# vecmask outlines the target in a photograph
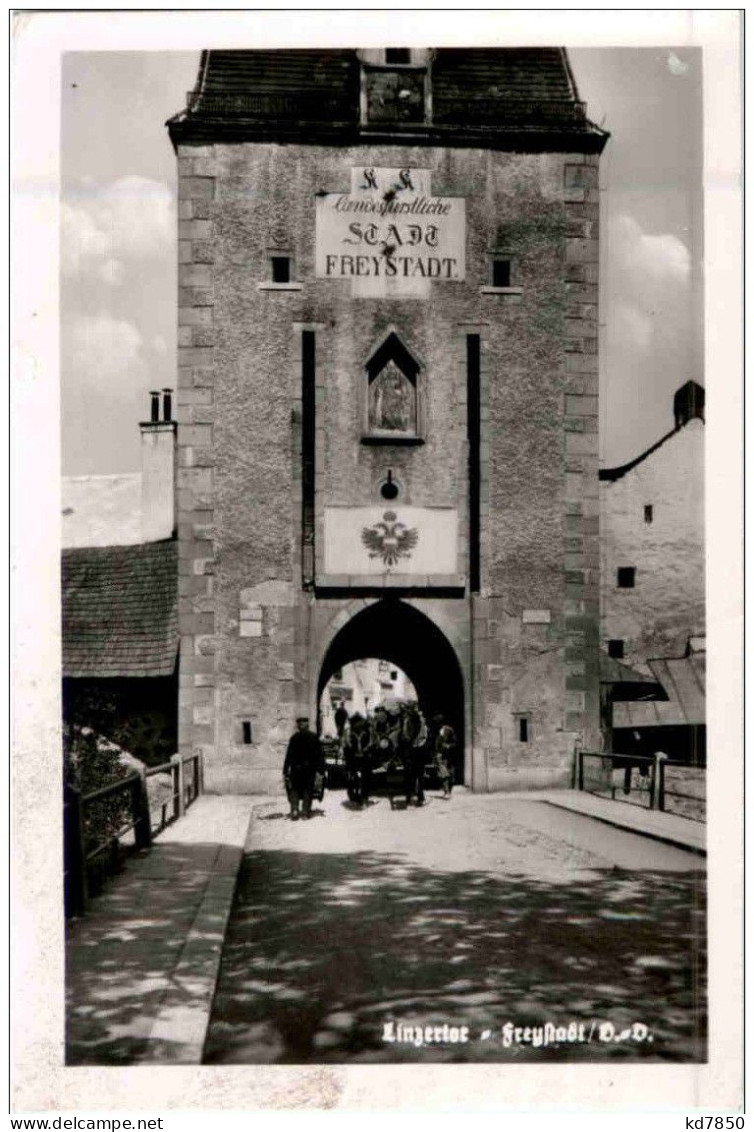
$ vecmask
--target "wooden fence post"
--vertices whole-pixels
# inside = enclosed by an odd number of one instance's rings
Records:
[[[133,811],[135,843],[137,849],[145,849],[150,847],[152,842],[151,829],[151,818],[147,787],[146,775],[143,771],[134,781],[132,788],[132,805]]]
[[[668,757],[664,752],[656,752],[653,756],[652,781],[652,787],[650,801],[650,808],[664,811],[664,764]]]
[[[174,776],[173,780],[174,802],[174,817],[179,818],[183,816],[185,812],[185,797],[184,766],[181,754],[176,754],[171,757]]]
[[[66,916],[83,915],[86,909],[88,894],[83,828],[83,819],[80,792],[70,784],[66,784],[64,790],[64,863],[66,874],[66,880],[64,897]]]

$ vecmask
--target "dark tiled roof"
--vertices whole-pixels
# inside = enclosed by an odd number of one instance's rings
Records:
[[[178,644],[177,601],[177,544],[173,539],[159,542],[119,547],[100,547],[63,550],[62,562],[63,648],[63,675],[67,677],[151,677],[172,675],[175,666]]]
[[[578,150],[600,152],[609,135],[588,121],[573,80],[564,48],[443,48],[432,50],[429,68],[432,103],[432,123],[401,122],[361,125],[361,63],[355,49],[203,51],[196,88],[188,97],[188,108],[168,122],[174,143],[214,139],[247,140],[279,139],[342,144],[400,136],[413,143],[477,145],[516,148],[526,138],[528,147],[560,149],[577,143]]]
[[[613,482],[621,478],[629,471],[636,467],[668,441],[678,430],[672,429],[639,455],[630,461],[622,465],[611,468],[604,468],[599,470],[598,477],[600,481],[609,482]]]

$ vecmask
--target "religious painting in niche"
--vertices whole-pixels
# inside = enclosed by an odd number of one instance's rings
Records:
[[[367,121],[372,122],[400,122],[423,123],[425,116],[424,97],[425,73],[423,69],[415,71],[382,69],[366,70]]]
[[[415,436],[417,429],[417,401],[415,385],[401,370],[396,364],[390,361],[370,383],[368,424],[370,433],[396,433]]]

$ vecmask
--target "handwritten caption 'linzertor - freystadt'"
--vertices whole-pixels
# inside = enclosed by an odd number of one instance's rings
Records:
[[[504,1048],[529,1045],[534,1049],[578,1043],[650,1043],[654,1040],[651,1030],[644,1022],[636,1021],[627,1026],[616,1026],[611,1022],[594,1019],[587,1022],[571,1020],[562,1024],[548,1022],[533,1026],[518,1026],[508,1021],[497,1029],[484,1029],[474,1034],[468,1026],[453,1025],[446,1023],[431,1025],[414,1025],[391,1021],[383,1023],[382,1042],[414,1046],[418,1048],[431,1045],[464,1045],[475,1041],[492,1042],[498,1041]]]

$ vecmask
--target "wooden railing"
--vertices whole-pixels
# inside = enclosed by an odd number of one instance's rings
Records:
[[[666,770],[679,768],[700,773],[700,768],[668,758],[663,752],[648,756],[610,752],[592,752],[581,750],[576,752],[576,789],[626,803],[664,812],[672,812],[667,803],[669,799],[680,799],[688,804],[683,815],[693,820],[704,821],[704,792],[688,793],[668,786]]]
[[[125,853],[150,848],[153,839],[169,824],[178,819],[203,791],[203,768],[201,754],[185,757],[174,755],[170,761],[143,771],[132,771],[121,779],[83,795],[70,784],[65,785],[64,804],[64,887],[66,916],[83,915],[93,888],[101,885],[104,878],[120,871]],[[164,799],[150,802],[148,780],[161,774],[170,775],[170,794]]]

